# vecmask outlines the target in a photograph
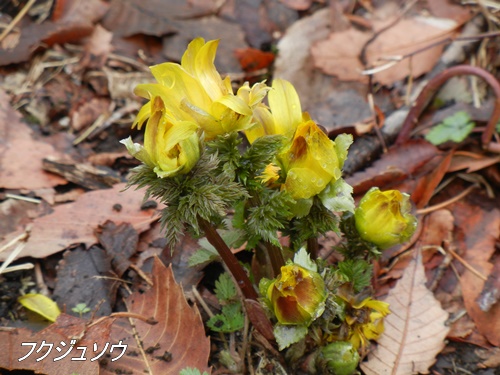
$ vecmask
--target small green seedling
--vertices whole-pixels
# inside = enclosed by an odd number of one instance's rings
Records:
[[[73,309],[72,307],[72,311],[79,314],[79,315],[81,319],[82,315],[86,313],[91,311],[91,309],[84,303],[78,303]]]
[[[236,331],[242,329],[244,324],[244,317],[242,310],[241,302],[236,298],[238,297],[236,288],[231,277],[227,273],[223,273],[216,282],[215,294],[222,306],[221,313],[216,315],[209,319],[207,323],[208,327],[214,331],[227,333]]]
[[[433,127],[425,137],[430,142],[435,145],[439,145],[448,141],[452,141],[458,143],[466,139],[475,127],[475,123],[471,119],[468,113],[464,111],[460,111],[455,113],[455,114],[444,119],[443,122]]]

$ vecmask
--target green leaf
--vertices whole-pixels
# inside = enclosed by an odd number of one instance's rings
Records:
[[[332,211],[339,212],[346,212],[344,211],[354,212],[355,206],[354,200],[352,196],[353,188],[343,179],[341,178],[336,181],[329,184],[319,195],[319,197],[325,207]]]
[[[353,142],[353,138],[352,135],[348,134],[339,134],[335,139],[336,151],[339,161],[339,167],[341,170],[347,157],[348,151],[348,149]]]
[[[360,259],[350,259],[338,263],[338,270],[353,286],[355,293],[358,293],[365,288],[369,286],[371,282],[372,272],[372,265],[368,262],[364,260]]]
[[[236,288],[232,279],[229,274],[223,273],[215,283],[215,293],[219,301],[228,301],[234,298],[237,294]]]
[[[244,316],[241,310],[241,305],[238,301],[238,303],[233,303],[223,306],[220,314],[215,315],[207,321],[207,326],[212,330],[217,332],[221,332],[228,333],[237,331],[242,329],[244,324]]]
[[[294,263],[302,267],[311,271],[316,272],[318,271],[317,266],[315,262],[311,260],[309,253],[306,251],[305,247],[302,247],[295,255],[293,260],[293,264]]]
[[[435,145],[439,145],[448,141],[452,141],[458,143],[466,139],[476,125],[471,119],[468,113],[464,111],[460,111],[442,121],[443,122],[433,127],[425,137],[430,142]]]
[[[308,331],[307,327],[303,326],[290,326],[286,325],[276,324],[273,331],[280,351],[288,347],[293,344],[298,342],[305,337]]]
[[[182,369],[179,373],[179,375],[210,375],[205,371],[204,370],[203,374],[201,374],[200,370],[195,368],[188,368],[190,367]]]
[[[196,251],[189,257],[188,262],[189,267],[193,267],[197,266],[206,265],[220,258],[219,257],[216,251],[215,253],[211,250],[209,250],[205,248],[203,248]]]

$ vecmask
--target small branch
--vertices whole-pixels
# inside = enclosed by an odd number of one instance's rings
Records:
[[[199,225],[204,232],[210,244],[216,248],[223,261],[224,262],[235,279],[243,294],[247,299],[257,300],[258,296],[252,284],[245,271],[227,245],[216,230],[211,223],[200,217],[198,217],[198,221]]]
[[[419,95],[414,105],[408,114],[403,124],[395,144],[399,145],[403,144],[409,140],[411,131],[414,126],[417,122],[419,117],[434,95],[445,82],[452,77],[459,75],[473,75],[481,78],[490,85],[495,94],[496,98],[493,112],[482,136],[481,140],[484,148],[489,149],[491,140],[496,125],[500,118],[500,84],[492,74],[482,68],[466,65],[459,65],[447,69],[430,80]]]

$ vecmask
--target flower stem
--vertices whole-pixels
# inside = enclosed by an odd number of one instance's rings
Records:
[[[237,259],[211,223],[200,217],[198,217],[198,221],[199,225],[204,232],[210,244],[216,248],[223,261],[224,262],[235,279],[243,294],[248,299],[257,300],[258,296],[251,282],[242,266],[239,263]]]
[[[312,260],[316,260],[318,257],[318,242],[316,237],[309,237],[307,241],[307,250]]]
[[[267,244],[265,244],[271,264],[272,271],[273,273],[272,278],[273,278],[277,277],[280,273],[281,271],[281,267],[285,265],[284,257],[280,248],[268,242],[265,243]]]

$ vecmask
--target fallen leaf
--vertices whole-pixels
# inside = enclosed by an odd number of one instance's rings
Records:
[[[97,25],[84,47],[84,55],[80,63],[80,67],[84,67],[90,69],[101,69],[105,64],[112,49],[111,41],[113,36],[113,34],[105,29],[101,25]]]
[[[346,178],[346,181],[354,188],[354,194],[360,194],[366,191],[373,186],[377,186],[381,189],[392,186],[418,173],[424,167],[428,167],[430,160],[439,154],[439,150],[431,144],[423,140],[411,140],[402,147],[393,147],[370,167],[363,171],[355,173],[354,175]]]
[[[113,324],[111,337],[115,340],[121,340],[128,345],[127,352],[118,362],[109,362],[101,367],[100,374],[109,375],[120,373],[128,373],[139,374],[145,371],[156,374],[178,374],[185,367],[198,368],[201,372],[209,370],[207,365],[210,351],[210,339],[206,337],[203,323],[200,315],[196,307],[191,307],[185,299],[182,289],[175,281],[171,267],[166,268],[159,259],[155,258],[152,275],[153,285],[147,292],[136,292],[127,298],[126,302],[129,312],[139,314],[147,318],[153,317],[157,323],[152,325],[140,320],[135,320],[132,327],[129,321],[118,320]],[[138,341],[142,347],[138,348]],[[137,337],[133,336],[136,331]]]
[[[235,54],[239,61],[241,66],[244,71],[249,72],[267,68],[274,60],[275,56],[272,52],[265,52],[258,49],[252,48],[247,48],[245,49],[236,49]]]
[[[101,245],[102,245],[111,261],[111,265],[114,271],[121,278],[130,265],[131,263],[129,259],[137,250],[137,248],[139,237],[137,232],[130,223],[123,223],[117,226],[114,222],[108,221],[101,226],[97,232],[97,236]]]
[[[72,245],[82,243],[88,247],[93,244],[98,242],[94,231],[109,219],[118,224],[125,222],[131,224],[139,233],[148,229],[151,223],[157,219],[154,209],[140,210],[144,197],[144,191],[130,189],[124,190],[127,184],[121,183],[110,189],[92,191],[82,195],[74,202],[60,205],[55,207],[52,213],[33,220],[30,236],[20,256],[21,257],[29,256],[37,258],[43,258],[63,250]],[[7,235],[0,243],[0,248],[24,231],[24,229]],[[0,261],[4,261],[10,252],[5,250],[0,255]]]
[[[89,100],[84,100],[80,103],[77,103],[72,109],[69,115],[71,122],[71,127],[77,132],[84,128],[89,126],[96,121],[99,116],[104,113],[109,112],[110,104],[110,100],[107,98],[99,97],[95,97]]]
[[[494,267],[490,260],[495,251],[495,244],[500,234],[500,211],[496,208],[489,207],[495,201],[487,201],[485,198],[483,202],[471,201],[467,200],[455,203],[453,211],[456,220],[456,224],[464,233],[464,241],[465,253],[463,257],[468,265],[486,277],[490,275]],[[497,303],[490,307],[488,311],[483,311],[477,301],[484,289],[485,281],[466,268],[460,278],[460,283],[467,312],[476,324],[478,331],[485,336],[490,343],[496,346],[500,346],[500,304]]]
[[[402,19],[393,26],[382,32],[375,39],[366,49],[366,58],[368,67],[373,67],[390,62],[392,57],[405,55],[437,42],[453,36],[460,24],[450,19],[442,19],[431,17],[416,16]],[[376,32],[384,29],[388,23],[387,19],[373,20],[374,30],[370,32],[363,32],[352,28],[348,30],[331,34],[328,39],[317,43],[311,50],[316,66],[326,73],[336,76],[343,80],[350,80],[367,81],[367,76],[362,74],[364,67],[359,58],[366,43],[374,36]],[[407,60],[399,61],[393,66],[378,73],[374,74],[374,81],[386,85],[390,85],[410,75],[417,77],[429,71],[433,67],[440,57],[444,46],[440,44],[412,56],[410,65]]]
[[[33,132],[27,125],[22,122],[21,115],[9,105],[10,100],[7,94],[2,90],[0,90],[0,188],[13,189],[26,189],[30,190],[51,187],[67,183],[66,180],[60,177],[44,171],[42,167],[42,159],[47,156],[62,157],[50,144],[33,138]]]
[[[65,6],[61,10],[61,17],[55,21],[46,21],[40,24],[36,23],[32,23],[22,28],[20,37],[16,45],[8,49],[0,49],[0,65],[5,65],[22,62],[28,60],[32,53],[43,45],[47,45],[60,44],[77,41],[91,34],[94,29],[94,23],[98,20],[106,13],[108,6],[105,2],[98,0],[78,1],[80,0],[69,0],[61,2]]]
[[[418,179],[416,186],[411,195],[411,198],[415,205],[417,209],[423,208],[427,205],[434,194],[436,189],[441,182],[443,178],[448,171],[453,155],[453,151],[445,155],[434,170]]]
[[[281,2],[286,5],[286,6],[296,10],[303,11],[309,9],[313,1],[311,0],[280,0],[280,2]]]
[[[445,346],[444,340],[449,330],[445,323],[448,317],[448,313],[442,309],[439,303],[431,292],[425,286],[426,281],[420,249],[416,249],[412,260],[403,276],[389,293],[385,302],[389,302],[391,313],[384,320],[385,330],[379,340],[376,348],[368,356],[368,361],[361,364],[361,369],[368,375],[379,375],[384,374],[403,375],[423,373],[428,375],[430,366],[435,362],[436,356]]]
[[[113,302],[115,297],[113,288],[116,282],[109,277],[114,276],[111,271],[110,259],[105,252],[97,246],[93,246],[88,250],[80,246],[77,248],[65,251],[63,255],[63,259],[59,262],[57,269],[57,277],[52,297],[61,307],[65,306],[68,313],[72,315],[87,318],[94,316],[99,317],[111,314]],[[85,304],[89,311],[81,315],[71,310],[81,303]]]
[[[0,370],[29,370],[48,375],[72,374],[87,375],[94,375],[99,373],[99,363],[90,359],[96,357],[109,341],[109,336],[112,319],[106,319],[88,328],[85,320],[67,315],[62,313],[53,324],[38,332],[33,332],[24,328],[8,328],[0,329]],[[65,357],[57,361],[53,360],[62,356],[68,349],[72,339],[75,339],[75,348]],[[37,354],[36,350],[20,362],[19,359],[27,355],[33,346],[25,343],[36,343],[36,349],[41,349]],[[86,350],[83,355],[87,360],[73,360],[82,356],[83,349],[77,348],[85,346]],[[94,342],[100,350],[95,353],[94,348]],[[48,344],[52,345],[50,352],[47,355]],[[45,358],[37,361],[36,360],[47,354]],[[41,348],[42,342],[47,346]]]

